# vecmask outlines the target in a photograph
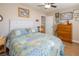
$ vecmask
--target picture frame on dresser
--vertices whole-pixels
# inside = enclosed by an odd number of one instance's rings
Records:
[[[73,13],[74,11],[73,15],[75,19],[75,21],[79,21],[79,10],[74,10]]]

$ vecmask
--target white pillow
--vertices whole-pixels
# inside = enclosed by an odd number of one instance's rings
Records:
[[[18,30],[15,32],[16,36],[17,36],[21,35],[21,31]]]

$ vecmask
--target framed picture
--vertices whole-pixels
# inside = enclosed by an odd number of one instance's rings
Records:
[[[66,13],[61,13],[60,15],[60,19],[63,20],[72,20],[73,18],[73,12],[64,12]]]
[[[79,19],[79,13],[74,13],[74,17],[77,18],[78,17]]]
[[[21,17],[29,17],[29,9],[19,8],[18,9],[18,16]]]
[[[79,18],[79,10],[74,10],[74,17],[78,18],[77,17]]]
[[[74,10],[74,14],[73,15],[76,21],[79,21],[79,10]]]

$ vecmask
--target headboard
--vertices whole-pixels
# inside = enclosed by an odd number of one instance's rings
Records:
[[[9,31],[14,30],[12,29],[24,28],[30,28],[36,26],[33,24],[35,24],[33,20],[10,20],[9,23]]]

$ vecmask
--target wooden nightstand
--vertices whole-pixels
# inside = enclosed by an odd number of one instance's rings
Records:
[[[6,52],[6,46],[5,48],[6,38],[4,36],[0,36],[0,54]]]

